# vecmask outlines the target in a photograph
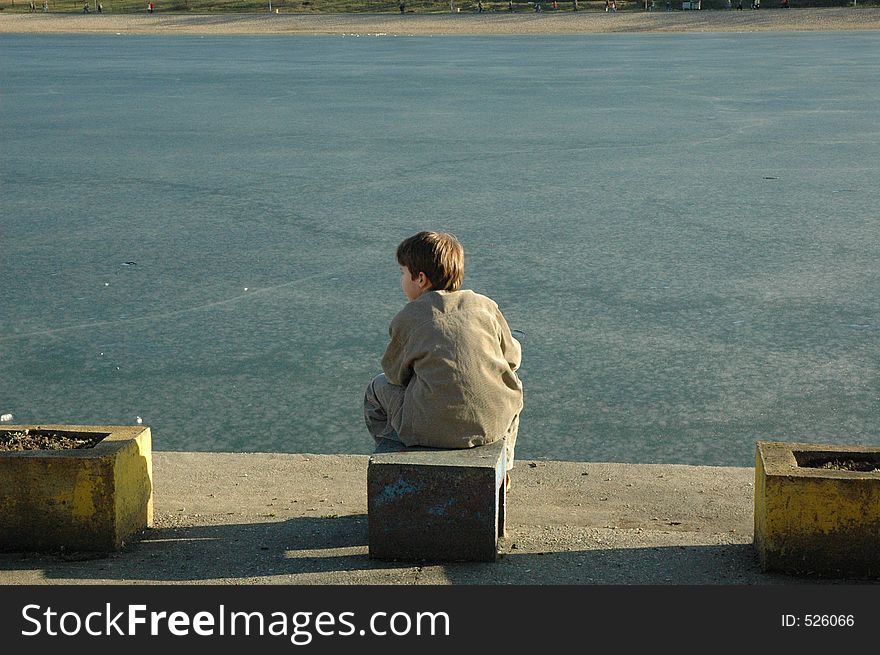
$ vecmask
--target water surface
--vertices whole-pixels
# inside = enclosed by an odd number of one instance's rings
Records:
[[[150,424],[156,450],[368,453],[371,448],[361,418],[362,389],[378,370],[390,319],[403,303],[393,253],[398,241],[423,228],[453,231],[466,246],[466,286],[493,297],[523,337],[526,399],[518,448],[520,458],[750,466],[756,439],[880,445],[880,288],[877,208],[880,171],[880,33],[831,33],[470,37],[62,36],[0,35],[0,281],[0,413],[13,413],[15,423]]]

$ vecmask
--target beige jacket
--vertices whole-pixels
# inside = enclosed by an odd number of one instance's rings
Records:
[[[523,406],[522,385],[515,372],[520,365],[521,348],[495,302],[470,290],[454,291],[429,291],[405,306],[393,319],[390,328],[390,342],[382,359],[382,367],[390,383],[405,387],[404,398],[400,411],[389,419],[404,444],[448,448],[463,448],[491,443],[505,436],[515,439],[519,413]]]

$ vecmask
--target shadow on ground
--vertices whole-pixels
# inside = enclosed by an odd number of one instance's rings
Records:
[[[472,563],[390,562],[368,558],[366,515],[300,518],[277,522],[151,529],[145,532],[141,540],[124,551],[97,558],[80,553],[52,554],[0,553],[0,571],[40,571],[45,582],[99,582],[114,581],[131,583],[218,582],[232,584],[268,583],[377,584],[409,584],[520,585],[551,584],[672,585],[853,583],[857,581],[763,574],[751,544],[709,545],[620,548],[536,553],[505,550],[496,562]]]

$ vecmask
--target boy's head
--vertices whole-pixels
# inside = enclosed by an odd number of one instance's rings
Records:
[[[451,234],[438,232],[422,231],[404,240],[397,248],[396,256],[404,277],[408,273],[410,277],[409,288],[406,279],[402,280],[407,297],[411,300],[430,289],[452,291],[457,291],[461,286],[464,274],[464,253],[460,242]]]

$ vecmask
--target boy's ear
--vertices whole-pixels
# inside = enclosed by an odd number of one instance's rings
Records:
[[[424,272],[419,272],[418,280],[419,286],[423,289],[429,289],[433,287],[433,286],[430,280]]]

